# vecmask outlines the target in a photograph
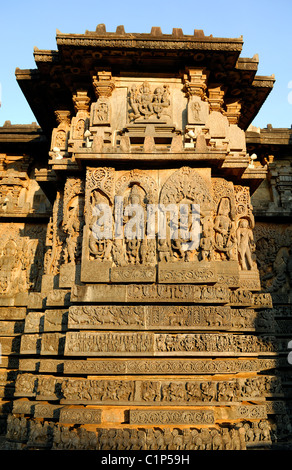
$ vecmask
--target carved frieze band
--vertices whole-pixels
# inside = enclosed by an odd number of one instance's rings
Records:
[[[170,424],[209,424],[207,425],[214,424],[215,420],[213,411],[205,410],[154,410],[129,410],[129,420],[130,424],[134,424],[141,425],[146,423],[151,424],[161,424],[165,425]]]
[[[275,337],[264,337],[248,335],[221,334],[203,333],[174,334],[137,332],[128,333],[104,332],[70,332],[66,332],[65,355],[70,356],[82,355],[89,356],[128,356],[133,355],[144,356],[163,355],[170,356],[182,354],[186,356],[191,355],[215,356],[242,355],[252,355],[260,353],[276,353],[278,349]]]
[[[179,424],[175,428],[165,426],[160,429],[132,427],[112,428],[105,428],[99,427],[94,431],[81,427],[75,428],[50,422],[45,422],[8,415],[7,439],[13,442],[23,442],[28,443],[35,447],[48,448],[55,450],[68,449],[75,450],[156,450],[161,448],[171,450],[242,450],[246,448],[244,433],[244,428],[236,425],[226,427],[220,426],[200,427],[196,428],[191,425],[181,428]],[[257,440],[267,440],[270,436],[270,426],[267,420],[261,420],[258,430]]]
[[[186,329],[199,327],[205,329],[225,329],[244,330],[244,329],[270,332],[275,330],[274,318],[270,315],[258,313],[253,309],[233,309],[229,307],[197,306],[146,306],[133,306],[129,305],[125,306],[107,305],[98,306],[90,305],[84,305],[82,306],[70,306],[68,316],[68,329],[111,329],[115,328],[122,329]]]
[[[19,371],[26,371],[44,373],[52,373],[63,372],[66,374],[87,374],[94,375],[129,374],[133,375],[142,374],[150,374],[154,375],[163,374],[206,374],[221,373],[230,374],[242,372],[255,372],[277,368],[280,364],[279,359],[270,358],[230,359],[183,359],[171,358],[171,360],[165,359],[147,359],[143,358],[137,359],[124,358],[124,359],[110,359],[75,360],[68,359],[64,360],[50,359],[42,359],[41,363],[38,359],[20,359],[19,364]]]
[[[65,407],[60,410],[59,423],[77,423],[84,424],[88,423],[93,424],[97,424],[101,423],[101,414],[102,414],[101,410],[88,409],[80,408],[67,408]]]
[[[130,284],[126,285],[91,284],[84,286],[76,286],[72,289],[71,296],[72,303],[79,302],[89,303],[96,302],[117,302],[122,303],[127,302],[138,303],[150,303],[154,302],[158,303],[162,302],[166,303],[170,302],[174,303],[178,302],[197,303],[209,303],[222,304],[227,303],[232,306],[250,306],[254,308],[267,308],[272,307],[272,302],[271,295],[267,293],[253,293],[248,290],[239,289],[232,291],[225,287],[219,285],[209,286],[192,285],[184,284],[180,285],[164,284]]]
[[[274,397],[281,396],[281,382],[279,378],[268,376],[260,376],[244,377],[227,380],[198,380],[136,379],[131,380],[118,378],[108,379],[61,378],[50,376],[29,374],[23,373],[16,379],[15,396],[24,397],[35,397],[39,400],[61,400],[61,403],[88,403],[99,404],[122,403],[127,404],[131,403],[143,405],[153,405],[159,403],[165,404],[169,403],[190,405],[195,403],[200,404],[208,402],[233,403],[258,397],[272,396]]]

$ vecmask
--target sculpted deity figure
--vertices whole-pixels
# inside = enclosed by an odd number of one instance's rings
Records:
[[[145,215],[144,192],[136,183],[131,187],[128,199],[130,214],[124,216],[124,231],[126,255],[127,259],[130,264],[139,264],[144,261],[146,256],[145,223],[146,219]]]
[[[144,82],[138,91],[136,85],[133,85],[130,91],[130,103],[132,108],[134,112],[134,119],[143,116],[147,118],[153,113],[152,96],[148,82]]]
[[[200,241],[201,255],[202,260],[206,261],[207,260],[212,260],[213,258],[213,253],[214,249],[213,244],[213,221],[211,216],[207,215],[206,214],[203,218],[202,223],[202,236]]]
[[[64,130],[60,130],[56,133],[55,142],[55,146],[61,149],[65,148],[67,136],[66,137],[66,132]]]
[[[223,197],[219,203],[218,212],[214,222],[215,238],[215,245],[217,249],[221,255],[221,257],[224,253],[227,259],[232,259],[234,244],[235,246],[235,230],[234,223],[231,219],[230,214],[231,210],[229,198]]]
[[[172,252],[173,260],[193,261],[197,258],[199,246],[199,225],[196,217],[197,215],[196,210],[193,210],[192,203],[188,198],[184,198],[180,203],[179,217],[177,218],[176,214],[172,214],[168,223],[169,229],[173,232],[174,236],[170,240]],[[170,236],[169,232],[168,236]]]
[[[157,240],[159,257],[159,261],[163,262],[167,262],[171,261],[172,257],[171,244],[170,240],[166,238],[162,238]]]
[[[153,109],[155,113],[156,113],[158,118],[160,118],[165,108],[169,106],[170,105],[169,94],[169,87],[166,85],[164,85],[163,90],[161,87],[157,87],[154,92],[153,101]]]
[[[30,285],[29,280],[29,267],[32,261],[33,253],[29,250],[28,245],[24,243],[20,248],[15,241],[11,239],[6,242],[0,257],[0,294],[14,294],[18,292],[23,292],[29,289]]]
[[[163,113],[165,115],[165,110],[170,106],[169,91],[169,86],[167,85],[157,87],[153,93],[150,88],[149,84],[146,80],[138,89],[135,84],[131,87],[129,96],[129,100],[131,107],[133,111],[132,115],[132,119],[135,120],[138,118],[142,118],[147,119],[154,114],[154,117],[160,119]]]
[[[201,106],[200,102],[196,101],[194,102],[192,102],[191,109],[193,114],[193,118],[196,122],[200,122],[200,114]]]
[[[150,116],[153,113],[152,96],[148,82],[144,82],[142,86],[140,88],[140,93],[139,108],[140,114],[144,115],[146,118]]]
[[[68,205],[67,209],[68,215],[67,220],[63,227],[64,232],[67,234],[66,244],[65,251],[65,262],[73,263],[75,264],[76,260],[80,254],[78,252],[78,243],[81,229],[83,225],[83,214],[81,201],[78,195],[72,199]]]
[[[239,261],[241,269],[246,270],[251,270],[254,265],[254,262],[252,258],[252,251],[254,251],[254,243],[252,230],[249,226],[249,223],[247,219],[240,219],[238,225],[237,231],[236,231],[238,250]]]
[[[108,121],[108,117],[109,111],[108,103],[104,101],[99,101],[101,102],[98,102],[96,107],[95,110],[96,121],[98,121],[103,122]]]
[[[98,208],[103,206],[98,205],[109,205],[108,199],[97,190],[92,191],[91,198],[91,202],[92,222],[89,227],[90,232],[89,237],[89,259],[95,259],[101,261],[111,261],[112,242],[112,238],[107,235],[112,234],[111,219],[107,220],[107,215],[102,211],[100,215]],[[99,228],[94,224],[98,222],[99,215],[103,216],[105,226],[101,227],[103,228],[102,237],[99,235],[101,235],[98,230],[98,237],[95,229]]]
[[[292,286],[291,277],[292,270],[291,269],[292,265],[291,260],[292,258],[288,247],[282,246],[278,251],[272,264],[271,268],[271,272],[266,274],[263,279],[272,279],[271,283],[266,290],[268,292],[280,292],[289,289],[289,285],[290,283]]]
[[[74,137],[77,139],[83,139],[85,127],[85,120],[83,119],[79,119],[77,122],[75,129]]]

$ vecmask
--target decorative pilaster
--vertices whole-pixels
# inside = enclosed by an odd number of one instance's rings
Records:
[[[208,101],[210,105],[210,111],[215,111],[222,112],[224,100],[225,90],[222,86],[223,85],[210,85],[208,88]]]
[[[51,147],[51,151],[57,156],[63,156],[67,150],[68,146],[68,140],[70,128],[71,120],[71,115],[70,111],[66,110],[56,110],[55,113],[56,119],[58,124],[57,128],[54,129],[52,133]]]

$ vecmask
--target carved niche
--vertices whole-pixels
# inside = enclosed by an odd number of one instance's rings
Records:
[[[71,120],[70,111],[64,110],[55,111],[56,118],[58,123],[57,127],[53,129],[52,135],[51,146],[51,151],[54,151],[55,148],[59,150],[56,152],[60,151],[62,155],[65,155],[68,149],[68,142]]]
[[[108,281],[110,276],[112,281],[119,282],[138,280],[140,275],[142,280],[155,281],[155,270],[151,268],[156,262],[155,240],[148,240],[146,230],[147,204],[157,204],[158,198],[158,187],[153,178],[145,172],[140,170],[132,170],[123,174],[115,181],[116,175],[113,168],[88,168],[86,183],[86,224],[84,233],[81,277],[82,281],[104,282]]]
[[[212,221],[211,219],[213,207],[210,184],[201,176],[199,172],[188,167],[183,167],[172,174],[163,185],[160,195],[160,203],[166,207],[170,204],[176,205],[180,210],[180,224],[177,237],[171,239],[169,231],[167,231],[167,235],[165,240],[158,240],[158,248],[160,261],[198,261],[204,258],[212,257],[210,253],[206,254],[208,244],[206,241],[202,243],[204,254],[200,254],[200,246],[196,242],[200,239],[201,227],[198,235],[198,240],[185,239],[181,238],[181,234],[184,233],[184,228],[187,235],[192,233],[193,228],[191,225],[195,219],[190,220],[190,214],[195,210],[200,221],[200,225],[204,227],[205,235],[210,234]],[[173,229],[176,221],[172,220],[168,220],[168,228],[172,225]],[[185,209],[188,216],[182,217],[181,209]],[[185,223],[185,227],[181,225]]]
[[[114,203],[114,169],[102,167],[104,168],[87,168],[86,179],[85,206],[85,222],[82,251],[82,261],[81,278],[83,282],[90,281],[97,282],[102,280],[109,281],[109,270],[112,265],[112,250],[113,240],[112,211]],[[101,215],[108,217],[103,226],[98,225],[99,219]]]
[[[220,178],[216,178],[213,182],[213,190],[215,206],[214,229],[215,234],[214,238],[215,258],[221,260],[235,260],[237,251],[236,242],[236,214],[235,203],[234,188],[232,183]]]
[[[158,201],[158,186],[155,180],[148,174],[141,170],[132,170],[123,174],[116,182],[116,205],[122,203],[124,208],[130,208],[130,211],[124,210],[123,220],[120,219],[121,225],[120,235],[124,238],[116,238],[114,246],[114,261],[116,266],[139,265],[151,265],[156,264],[156,251],[155,242],[152,238],[148,237],[146,225],[148,213],[146,208],[157,205]],[[116,210],[116,223],[119,216]],[[134,215],[131,221],[129,218],[130,215]],[[135,232],[135,235],[131,235]]]
[[[76,114],[72,119],[71,123],[70,134],[68,143],[75,147],[82,146],[84,139],[84,135],[85,131],[89,128],[89,123],[90,115],[89,111],[90,99],[87,95],[87,92],[83,90],[79,90],[73,97],[73,101]]]

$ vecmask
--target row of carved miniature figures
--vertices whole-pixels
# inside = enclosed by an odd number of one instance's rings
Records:
[[[33,447],[69,450],[153,450],[244,450],[248,444],[260,445],[271,444],[271,441],[276,441],[278,437],[287,434],[287,424],[283,420],[279,422],[265,419],[258,421],[246,421],[235,425],[207,428],[182,428],[174,427],[134,428],[106,429],[98,428],[94,431],[82,427],[66,426],[47,421],[42,422],[21,417],[9,415],[8,419],[6,449]]]
[[[116,264],[122,266],[128,264],[155,264],[156,260],[163,262],[176,261],[185,261],[238,260],[241,268],[250,270],[256,266],[254,256],[255,246],[250,219],[245,217],[234,220],[230,217],[230,205],[229,198],[222,198],[215,218],[211,211],[201,214],[198,204],[181,204],[174,207],[168,218],[164,206],[158,205],[158,228],[156,222],[153,206],[145,211],[143,205],[139,205],[140,199],[139,189],[135,184],[131,189],[130,201],[134,201],[127,211],[128,216],[124,217],[120,224],[123,235],[123,240],[119,237],[113,241],[115,231],[116,234],[119,229],[116,224],[120,221],[113,219],[109,205],[96,204],[89,229],[89,259],[96,259],[102,261],[114,260]],[[100,213],[103,219],[101,223]]]
[[[210,217],[205,218],[202,222],[201,232],[199,232],[197,241],[193,241],[191,238],[187,239],[179,235],[175,238],[168,237],[151,239],[133,237],[122,240],[113,240],[109,238],[99,238],[92,229],[89,238],[89,260],[109,261],[113,260],[117,266],[125,266],[128,264],[138,264],[152,265],[157,263],[155,262],[194,261],[234,260],[239,262],[241,269],[246,270],[250,270],[257,267],[254,254],[255,248],[252,231],[248,220],[243,218],[238,221],[237,228],[235,228],[235,224],[223,216],[217,216],[213,227],[212,221]]]

